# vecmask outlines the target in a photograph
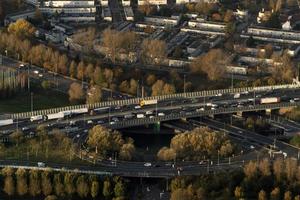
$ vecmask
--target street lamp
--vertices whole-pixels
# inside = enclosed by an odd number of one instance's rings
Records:
[[[218,149],[218,166],[220,164],[219,155],[220,151]]]
[[[33,112],[33,92],[29,93],[31,94],[31,112]]]

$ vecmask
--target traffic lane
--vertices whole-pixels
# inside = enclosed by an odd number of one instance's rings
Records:
[[[263,143],[273,146],[274,142],[274,140],[256,133],[252,132],[243,129],[237,128],[239,127],[226,126],[225,129],[232,132],[237,132],[241,131],[243,132],[239,132],[249,139],[255,140],[255,141],[259,143]],[[288,144],[277,140],[275,146],[284,152],[289,156],[297,157],[299,152],[299,148],[297,148]],[[206,119],[205,121],[208,124],[218,127],[220,129],[224,129],[224,124],[220,122],[209,120]]]
[[[174,104],[171,106],[165,107],[158,104],[159,105],[154,105],[146,106],[141,109],[136,109],[133,111],[129,109],[133,109],[134,105],[128,106],[130,107],[126,106],[123,108],[119,107],[119,109],[111,109],[111,112],[94,116],[88,116],[84,119],[83,120],[104,120],[108,118],[119,117],[123,117],[126,115],[134,113],[132,112],[140,113],[150,111],[158,110],[168,112],[180,112],[181,109],[185,107],[191,107],[194,109],[207,106],[203,103],[192,103],[188,104],[186,103],[184,104]],[[247,101],[247,98],[241,98],[239,99],[235,99],[215,102],[213,103],[220,104],[225,104],[223,103],[232,104],[238,104],[239,102],[243,102]],[[298,93],[289,94],[289,98],[298,97]],[[75,117],[74,116],[73,120],[82,120],[82,116],[83,115]],[[9,128],[9,126],[5,127],[2,127],[0,130]],[[32,128],[36,125],[32,125],[28,128]],[[50,122],[43,123],[43,122],[41,123],[45,125],[46,124]],[[250,102],[248,106],[249,106],[253,105]],[[15,128],[15,125],[10,126]],[[64,120],[63,122],[65,124],[66,124]],[[69,118],[68,121],[70,120]],[[127,119],[122,119],[125,120]]]

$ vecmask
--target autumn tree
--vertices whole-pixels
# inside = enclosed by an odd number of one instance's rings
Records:
[[[69,73],[71,78],[75,78],[76,76],[77,70],[76,72],[77,68],[77,64],[73,59],[70,64],[69,71]]]
[[[281,188],[277,187],[273,189],[270,194],[270,199],[273,200],[280,200],[280,189]]]
[[[161,40],[158,40],[144,39],[141,46],[141,59],[144,63],[153,64],[158,64],[160,63],[166,58],[167,54],[167,46],[165,42]]]
[[[30,195],[34,197],[39,195],[41,192],[40,175],[38,171],[36,170],[30,170],[29,173],[29,191]]]
[[[262,159],[264,160],[260,161],[258,166],[259,170],[263,176],[269,176],[271,175],[270,164],[269,160],[267,159]]]
[[[19,196],[23,196],[23,195],[27,194],[28,190],[27,179],[27,171],[25,169],[21,168],[19,168],[15,173],[17,179],[16,190]]]
[[[76,190],[75,185],[75,174],[71,173],[66,173],[64,177],[64,181],[65,191],[68,196],[71,197],[75,194]]]
[[[21,38],[28,37],[32,37],[34,34],[36,30],[33,25],[32,25],[27,21],[24,19],[18,19],[15,23],[11,23],[8,28],[8,32],[11,33],[15,34],[17,37]]]
[[[7,167],[2,169],[2,174],[5,176],[4,181],[3,191],[9,196],[13,196],[15,193],[15,183],[13,177],[14,170],[11,168]]]
[[[276,55],[272,56],[273,61],[274,59],[274,64],[272,68],[270,69],[272,76],[276,81],[281,82],[286,82],[290,83],[295,76],[295,67],[293,61],[292,61],[290,56],[286,53],[285,52],[282,56],[278,56]]]
[[[64,186],[62,182],[62,178],[60,173],[56,173],[55,175],[54,173],[53,181],[53,185],[55,194],[59,197],[63,197],[65,195]]]
[[[228,63],[228,56],[220,49],[212,49],[207,53],[197,58],[191,63],[190,68],[193,73],[198,73],[202,72],[206,74],[207,74],[208,78],[212,80],[216,80],[224,76],[224,75],[226,71],[226,66]]]
[[[292,193],[290,191],[286,191],[284,194],[284,200],[292,200]]]
[[[97,85],[93,85],[95,86],[91,86],[88,91],[86,101],[87,104],[92,104],[100,102],[102,97],[102,89]]]
[[[152,86],[152,96],[165,95],[170,94],[174,94],[176,92],[175,87],[174,85],[166,83],[162,80],[157,80]]]
[[[82,101],[84,98],[84,93],[82,88],[80,84],[75,82],[70,85],[70,88],[68,92],[69,96],[69,101],[71,102]]]
[[[106,179],[103,183],[103,189],[102,193],[105,199],[109,199],[112,195],[112,188],[111,183],[109,179]]]
[[[48,171],[43,171],[41,174],[41,189],[44,196],[47,196],[51,194],[53,190],[51,178],[51,173]]]
[[[258,195],[258,200],[267,200],[267,196],[265,191],[264,190],[260,190],[260,191]]]
[[[242,187],[238,186],[237,186],[234,191],[234,194],[235,198],[240,199],[244,197],[244,192]]]
[[[257,173],[257,163],[253,161],[251,161],[245,165],[244,168],[244,172],[247,179],[251,179],[255,177],[256,177]]]

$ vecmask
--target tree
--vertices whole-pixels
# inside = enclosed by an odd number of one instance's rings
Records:
[[[55,196],[57,195],[49,195],[43,200],[57,200],[59,199]]]
[[[43,171],[41,175],[41,187],[43,195],[46,196],[50,195],[52,193],[53,189],[50,176],[50,172],[48,171]]]
[[[281,28],[280,15],[278,12],[273,12],[270,17],[266,22],[266,26],[272,28]]]
[[[70,88],[68,92],[69,96],[69,101],[71,102],[82,101],[84,98],[84,93],[82,88],[81,85],[75,82],[70,85]]]
[[[93,79],[95,83],[96,84],[100,86],[103,84],[104,80],[101,68],[98,66],[96,66],[94,73],[94,77]]]
[[[127,143],[123,144],[120,150],[120,154],[119,154],[121,159],[124,160],[132,160],[133,156],[135,152],[135,147],[133,143],[133,142],[131,143]]]
[[[77,190],[78,195],[82,198],[86,198],[88,196],[89,192],[89,186],[84,176],[82,175],[80,176],[79,176],[76,182]]]
[[[29,191],[30,195],[34,197],[39,195],[41,192],[41,188],[39,172],[36,170],[30,170],[29,175]]]
[[[285,170],[286,176],[288,181],[293,182],[296,176],[297,168],[297,161],[293,159],[289,158],[288,157],[285,161]]]
[[[157,154],[158,159],[161,160],[165,161],[174,160],[176,156],[176,152],[174,151],[175,150],[167,147],[162,147],[164,148],[161,148]]]
[[[110,198],[112,194],[111,183],[109,179],[108,179],[104,181],[103,184],[103,195],[105,199],[109,199]]]
[[[270,197],[271,200],[280,200],[280,191],[279,187],[274,188],[271,192]]]
[[[15,194],[15,184],[14,180],[12,176],[14,172],[12,168],[9,168],[7,167],[3,169],[2,168],[2,172],[5,176],[4,182],[4,186],[3,190],[7,195],[12,196]]]
[[[264,190],[260,190],[260,191],[258,195],[258,200],[267,200],[267,196],[265,191]]]
[[[290,141],[290,145],[291,144],[295,146],[300,147],[300,136],[298,135],[294,135]]]
[[[141,59],[144,63],[153,64],[158,64],[160,63],[166,58],[167,54],[167,46],[165,42],[160,40],[158,40],[144,39],[141,46]]]
[[[85,75],[84,71],[85,65],[83,61],[79,62],[79,63],[77,67],[77,79],[83,80],[84,78],[84,73]]]
[[[244,171],[246,178],[250,179],[255,177],[257,174],[257,163],[256,163],[252,161],[249,162],[249,163],[244,166]]]
[[[186,189],[180,188],[178,189],[177,189],[174,191],[172,191],[170,200],[188,200],[192,199],[192,196],[188,193]]]
[[[260,171],[263,176],[270,176],[271,174],[270,168],[270,164],[268,159],[262,159],[264,160],[260,161],[258,167]]]
[[[76,76],[77,63],[73,60],[72,60],[70,64],[69,71],[70,76],[71,78],[75,78]]]
[[[89,78],[91,80],[95,79],[94,78],[94,68],[93,64],[89,63],[87,66],[86,70],[85,71],[85,76]]]
[[[284,194],[284,200],[292,200],[292,193],[290,191],[286,191]]]
[[[93,180],[91,186],[91,195],[94,200],[99,194],[99,187],[100,189],[99,182],[97,180]]]
[[[44,19],[43,15],[40,10],[41,9],[37,8],[35,10],[34,19],[36,22],[41,23]]]
[[[21,38],[28,37],[32,37],[34,34],[36,30],[29,22],[24,19],[18,19],[15,23],[11,23],[8,28],[8,32],[11,33],[15,34],[17,37]]]
[[[115,185],[114,190],[115,197],[124,197],[125,195],[125,186],[123,182],[122,181],[118,181]]]
[[[76,191],[76,189],[74,183],[75,179],[75,175],[72,173],[66,173],[64,177],[64,182],[65,190],[66,194],[70,197],[72,197]]]
[[[16,171],[15,175],[16,173],[17,183],[17,189],[16,189],[19,196],[23,196],[23,195],[27,194],[28,190],[27,179],[27,173],[25,169],[20,168]]]
[[[224,22],[229,23],[227,22],[231,22],[234,18],[234,15],[232,10],[227,10],[224,16]]]
[[[100,102],[102,97],[102,89],[97,85],[93,85],[95,86],[91,86],[91,87],[88,91],[86,101],[87,104],[94,104]]]
[[[208,52],[208,53],[201,56],[197,58],[191,63],[190,68],[193,73],[198,73],[202,72],[206,73],[209,79],[212,80],[216,80],[222,77],[225,73],[225,67],[228,62],[228,59],[226,54],[220,49],[213,49]]]
[[[46,80],[42,81],[41,85],[44,90],[47,90],[51,88],[51,82]]]
[[[16,145],[17,148],[21,142],[24,138],[24,133],[21,131],[16,131],[11,134],[9,136]]]
[[[173,85],[166,83],[162,80],[157,80],[152,86],[152,96],[164,95],[169,94],[174,94],[176,91],[174,85]]]
[[[54,191],[57,196],[59,197],[63,197],[64,195],[64,184],[63,186],[62,181],[61,175],[60,173],[56,173],[55,175],[54,173],[53,183],[54,187]]]
[[[278,182],[279,181],[280,181],[282,177],[283,173],[284,166],[283,165],[284,162],[283,161],[281,158],[278,158],[274,161],[273,166],[273,172]]]
[[[234,194],[235,198],[240,199],[244,197],[244,192],[242,187],[238,186],[237,186],[234,191]]]
[[[156,80],[156,76],[153,74],[149,74],[147,77],[146,82],[148,86],[150,86],[154,84]]]
[[[300,200],[300,195],[298,195],[294,197],[294,200]]]
[[[59,55],[58,60],[58,69],[61,74],[66,75],[68,71],[68,59],[66,55],[64,53],[63,55]]]

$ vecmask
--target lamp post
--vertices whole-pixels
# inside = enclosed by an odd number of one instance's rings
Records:
[[[33,112],[33,92],[31,92],[31,112]]]

